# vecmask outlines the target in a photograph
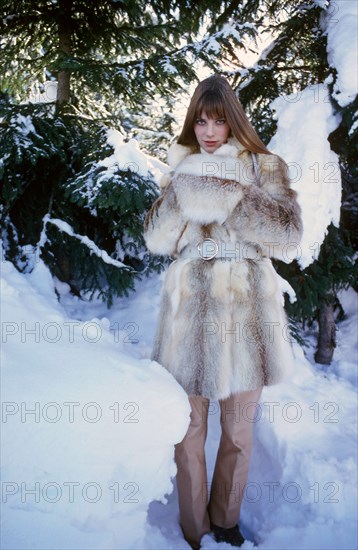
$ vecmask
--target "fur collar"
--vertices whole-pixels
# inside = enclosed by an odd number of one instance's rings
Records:
[[[202,224],[208,224],[214,222],[223,223],[231,213],[243,195],[243,186],[254,184],[255,178],[251,157],[246,148],[232,137],[212,154],[206,152],[192,153],[190,148],[176,144],[170,148],[170,161],[175,168],[172,181],[179,205],[184,216],[190,220]],[[240,155],[246,150],[247,155]]]
[[[219,148],[212,154],[202,151],[202,154],[208,155],[210,157],[219,155],[220,156],[232,157],[234,158],[239,156],[243,151],[247,150],[245,146],[240,143],[237,139],[232,137],[228,139],[228,142]],[[167,158],[168,160],[168,164],[174,169],[187,157],[192,154],[192,149],[188,146],[181,145],[175,142],[169,149]]]
[[[221,180],[229,180],[232,182],[241,183],[243,186],[252,184],[255,180],[251,155],[236,139],[234,142],[232,140],[217,149],[214,153],[208,153],[204,151],[200,153],[187,154],[176,166],[174,173],[177,173],[208,178],[218,178]],[[239,155],[237,144],[241,146],[241,152]],[[245,151],[248,154],[240,154]],[[175,158],[178,160],[179,156]]]

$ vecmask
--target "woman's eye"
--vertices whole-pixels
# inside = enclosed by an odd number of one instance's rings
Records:
[[[219,119],[215,122],[219,125],[221,125],[225,124],[226,120],[227,119]]]
[[[197,119],[196,122],[196,124],[200,125],[204,125],[205,123],[206,122],[202,119]]]

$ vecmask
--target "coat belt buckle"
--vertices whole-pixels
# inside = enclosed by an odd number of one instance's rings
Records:
[[[219,247],[215,240],[211,238],[206,238],[202,241],[197,243],[197,249],[200,256],[203,260],[210,260],[214,258],[218,253],[219,251]]]

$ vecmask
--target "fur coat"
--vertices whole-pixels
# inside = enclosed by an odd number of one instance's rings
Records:
[[[251,153],[235,139],[231,138],[211,155],[204,151],[195,154],[187,147],[175,143],[169,150],[168,160],[174,171],[170,177],[164,178],[162,195],[155,201],[145,218],[144,237],[148,248],[152,253],[176,258],[167,270],[163,287],[161,306],[152,358],[169,370],[188,394],[199,395],[212,399],[225,399],[231,394],[277,383],[282,379],[292,359],[287,322],[282,305],[282,298],[278,285],[278,277],[270,260],[270,256],[289,262],[301,236],[301,219],[295,191],[290,188],[287,165],[280,156],[268,154],[257,154],[258,172],[257,178]],[[219,257],[207,260],[184,252],[189,249],[193,250],[205,238],[213,239],[228,251],[227,258]]]

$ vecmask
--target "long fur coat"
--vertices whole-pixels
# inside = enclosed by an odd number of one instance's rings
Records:
[[[257,178],[251,153],[232,137],[228,142],[211,154],[203,152],[195,154],[187,147],[175,143],[169,151],[168,160],[175,172],[163,184],[163,193],[153,204],[145,219],[144,236],[148,249],[153,253],[176,258],[166,272],[160,312],[152,358],[168,369],[188,394],[199,395],[212,399],[223,399],[234,393],[276,383],[282,379],[292,360],[287,322],[282,305],[282,299],[278,286],[278,277],[270,261],[270,256],[289,262],[301,236],[301,218],[295,192],[290,187],[286,162],[277,155],[257,154],[258,174]],[[207,260],[184,253],[189,248],[194,249],[204,238],[212,238],[229,253],[230,258],[215,258]]]

